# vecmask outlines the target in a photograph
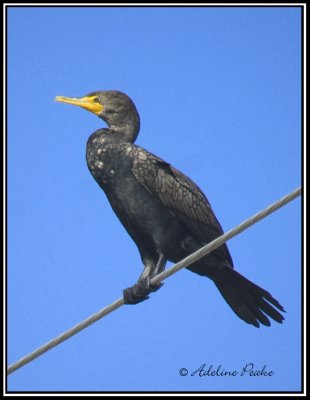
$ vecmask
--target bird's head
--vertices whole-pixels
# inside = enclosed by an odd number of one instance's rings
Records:
[[[93,92],[85,96],[79,98],[71,97],[57,96],[54,100],[61,102],[79,106],[95,114],[107,123],[112,133],[119,133],[124,135],[129,142],[134,142],[139,132],[140,126],[140,120],[138,112],[132,100],[125,94],[119,91],[111,90],[107,91],[99,91]]]

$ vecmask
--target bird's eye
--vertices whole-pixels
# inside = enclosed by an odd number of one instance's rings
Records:
[[[93,102],[97,102],[98,104],[99,100],[100,102],[99,97],[94,97],[93,100]]]

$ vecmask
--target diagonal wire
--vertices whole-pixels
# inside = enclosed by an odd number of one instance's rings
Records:
[[[301,186],[290,193],[246,220],[236,227],[232,229],[177,263],[170,268],[164,271],[151,280],[150,284],[157,284],[182,269],[190,265],[225,243],[228,240],[239,234],[251,226],[296,198],[301,194]],[[120,298],[115,301],[76,325],[17,361],[9,366],[7,370],[7,375],[22,367],[71,337],[92,324],[124,305],[124,298]]]

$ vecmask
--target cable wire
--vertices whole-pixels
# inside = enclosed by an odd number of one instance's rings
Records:
[[[296,198],[301,194],[301,186],[290,193],[251,217],[219,237],[182,260],[153,278],[150,283],[153,284],[158,284],[183,268],[187,267],[217,248],[222,245],[227,241],[237,235],[251,226],[285,205]],[[7,370],[8,375],[27,364],[79,332],[117,309],[124,305],[124,298],[120,298],[97,312],[86,319],[30,353],[9,366]]]

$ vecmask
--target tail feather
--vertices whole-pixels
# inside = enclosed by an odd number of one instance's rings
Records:
[[[259,322],[264,325],[266,326],[270,326],[271,325],[269,320],[266,316],[261,310],[261,309],[257,307],[255,299],[251,294],[244,292],[242,292],[242,299],[244,303],[243,309],[249,309],[251,313],[252,319],[252,324],[256,326],[257,327],[259,327]]]
[[[233,269],[228,267],[226,267],[221,270],[220,276],[213,280],[214,282],[226,301],[235,313],[244,321],[257,327],[259,327],[260,323],[266,326],[270,326],[269,317],[279,323],[283,322],[284,318],[278,311],[286,312],[277,300],[272,297],[270,293],[253,283]]]

